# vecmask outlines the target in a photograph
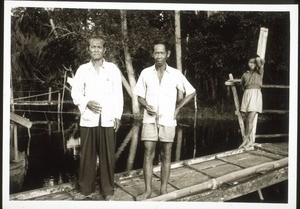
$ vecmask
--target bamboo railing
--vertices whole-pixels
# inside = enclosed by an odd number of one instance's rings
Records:
[[[241,84],[240,83],[241,79],[234,79],[232,75],[233,74],[229,74],[229,81],[228,79],[225,83],[225,85],[231,88],[233,93],[233,97],[235,105],[235,114],[236,114],[238,118],[241,131],[241,134],[244,135],[244,133],[245,129],[243,120],[240,112],[239,99],[236,89],[236,86]],[[266,138],[285,137],[289,135],[287,134],[258,134],[260,135],[255,135],[255,138]],[[287,114],[290,112],[287,110],[268,110],[266,109],[261,112],[263,113],[282,114]],[[285,85],[275,85],[265,84],[261,87],[264,88],[272,88],[285,89],[289,89],[289,86]]]

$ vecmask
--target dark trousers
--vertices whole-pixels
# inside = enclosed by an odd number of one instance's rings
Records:
[[[78,183],[82,193],[86,195],[95,192],[96,183],[97,175],[97,169],[96,165],[97,155],[99,155],[99,160],[100,168],[99,172],[100,176],[100,193],[103,195],[112,195],[114,192],[114,183],[115,161],[115,133],[113,127],[100,127],[80,127],[81,145],[81,152],[79,170],[79,174]]]

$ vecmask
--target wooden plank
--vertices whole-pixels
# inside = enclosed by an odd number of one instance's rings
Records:
[[[290,88],[289,85],[282,85],[268,84],[264,84],[263,83],[262,88],[273,88],[284,89],[288,89]],[[230,79],[226,81],[225,80],[225,85],[228,86],[239,85],[241,81],[241,79]]]
[[[32,124],[33,123],[29,120],[18,115],[14,113],[10,112],[10,120],[11,120],[28,128],[31,128]]]
[[[250,153],[246,152],[245,153],[238,155],[229,156],[222,158],[225,160],[230,161],[228,162],[233,162],[239,166],[246,168],[254,166],[268,162],[272,162],[273,160],[269,158],[262,156],[251,155]]]
[[[268,33],[268,28],[261,27],[260,30],[259,38],[258,40],[257,51],[257,55],[258,55],[263,59],[265,59],[265,55],[267,43]]]
[[[283,137],[287,137],[290,135],[288,134],[259,134],[261,135],[256,135],[256,138],[270,138]]]
[[[254,150],[247,153],[250,153],[248,154],[254,155],[266,157],[271,159],[276,160],[282,159],[282,156],[277,154],[266,152],[265,152],[261,150]]]
[[[245,129],[244,122],[242,116],[240,112],[240,107],[237,91],[235,86],[233,86],[235,85],[231,86],[231,91],[232,89],[233,96],[235,107],[236,112],[235,112],[238,118],[238,120],[242,136],[246,135],[245,134]],[[233,75],[231,74],[229,74],[229,79],[232,80],[233,80]]]
[[[254,192],[259,189],[262,189],[275,184],[279,183],[288,179],[288,167],[269,172],[247,181],[238,183],[231,186],[224,187],[214,190],[210,190],[206,191],[196,194],[177,199],[175,201],[182,201],[215,202],[221,202],[226,201]]]
[[[219,177],[230,173],[235,172],[242,170],[239,166],[234,165],[230,164],[225,164],[221,165],[217,167],[209,168],[205,170],[203,170],[203,172],[210,176],[214,176],[212,177],[217,178]]]
[[[42,106],[52,105],[56,105],[59,103],[56,101],[50,101],[44,100],[46,101],[16,101],[12,104],[17,105],[21,105],[28,106],[26,105]]]
[[[288,151],[286,151],[283,149],[277,149],[273,147],[261,146],[259,146],[255,145],[256,148],[262,150],[266,152],[268,152],[284,156],[288,156]]]
[[[61,191],[63,192],[59,192],[46,195],[42,196],[34,197],[36,198],[32,198],[29,200],[72,200],[74,199],[73,196],[68,193],[69,192]]]
[[[195,169],[200,170],[204,170],[209,168],[216,167],[222,165],[226,164],[225,163],[219,160],[215,159],[211,160],[205,162],[199,163],[188,164],[194,167]],[[218,158],[220,157],[215,157]]]
[[[172,192],[153,198],[145,200],[146,201],[167,201],[177,199],[185,196],[190,195],[207,190],[208,189],[215,189],[219,186],[227,182],[236,181],[236,180],[259,172],[268,171],[271,169],[279,169],[288,165],[288,158],[283,158],[283,159],[276,161],[266,163],[248,168],[229,173],[211,180],[189,187],[176,191]]]
[[[262,113],[266,113],[281,114],[285,114],[289,113],[289,110],[263,110]]]
[[[73,185],[70,183],[64,183],[66,184],[62,184],[50,187],[41,188],[28,191],[18,193],[10,195],[10,200],[20,200],[31,199],[39,196],[48,195],[54,193],[63,191],[67,190],[74,189],[74,185]]]

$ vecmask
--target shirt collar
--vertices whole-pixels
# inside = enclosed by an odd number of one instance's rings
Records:
[[[103,63],[101,67],[105,69],[107,65],[107,61],[103,58]],[[94,69],[91,59],[90,62],[87,64],[89,64],[89,68],[92,69]]]
[[[166,72],[170,73],[170,67],[167,63],[166,66]],[[155,65],[152,66],[154,72],[155,71],[156,71]]]

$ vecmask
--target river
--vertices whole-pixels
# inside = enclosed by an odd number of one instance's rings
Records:
[[[35,121],[29,132],[24,128],[18,126],[18,143],[19,151],[25,153],[25,159],[26,165],[24,171],[20,173],[17,181],[11,182],[16,177],[11,177],[10,189],[10,193],[13,193],[75,181],[76,179],[79,162],[80,144],[78,117],[69,114],[61,116],[59,120]],[[237,148],[242,141],[237,120],[219,120],[187,119],[179,119],[175,139],[172,150],[172,162],[208,155]],[[116,153],[116,172],[120,172],[142,168],[144,147],[140,140],[140,134],[142,125],[141,120],[135,120],[130,117],[123,117],[121,126],[117,134]],[[267,202],[287,202],[287,181],[284,182],[262,190]],[[287,120],[277,120],[276,123],[265,120],[259,120],[257,128],[257,134],[266,133],[287,133],[288,129],[288,125]],[[261,202],[256,191],[245,196],[232,200],[242,202]],[[158,143],[154,164],[158,164],[160,160],[158,155],[160,147]],[[262,143],[271,141],[268,139],[262,139],[257,141]],[[283,138],[276,138],[275,141],[288,140]]]

